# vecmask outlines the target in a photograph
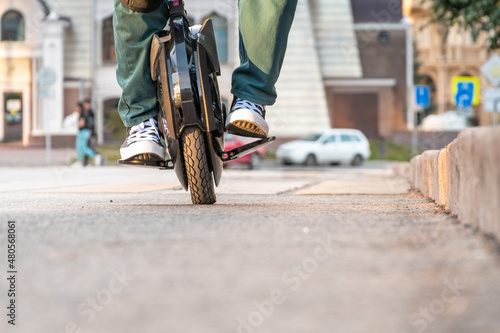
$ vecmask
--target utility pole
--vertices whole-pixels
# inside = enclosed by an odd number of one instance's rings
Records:
[[[413,40],[413,33],[412,35],[413,24],[408,11],[407,11],[404,16],[401,22],[406,25],[406,83],[407,87],[406,106],[407,125],[408,129],[412,130],[412,152],[415,156],[417,153],[418,146],[417,139],[417,125],[416,121],[417,117],[415,115],[413,102],[414,82],[413,83],[414,77]]]

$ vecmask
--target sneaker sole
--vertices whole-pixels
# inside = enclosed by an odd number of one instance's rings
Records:
[[[260,127],[249,121],[240,120],[232,122],[226,126],[228,133],[232,134],[246,137],[265,138],[268,136]]]
[[[128,146],[130,147],[120,148],[120,153],[122,160],[127,160],[135,157],[140,155],[149,156],[149,155],[154,156],[163,160],[165,159],[165,149],[161,146],[157,144],[147,141],[140,141]]]
[[[229,133],[242,136],[251,137],[262,138],[266,138],[269,132],[269,128],[264,118],[255,115],[253,111],[242,109],[230,114],[227,122],[226,129]]]
[[[159,157],[158,155],[145,153],[146,154],[139,154],[131,157],[125,160],[121,160],[121,164],[143,165],[151,165],[156,166],[159,164],[156,162],[160,162],[164,161],[164,158]]]

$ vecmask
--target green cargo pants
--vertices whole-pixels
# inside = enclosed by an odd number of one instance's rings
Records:
[[[277,97],[275,87],[281,68],[286,50],[288,35],[294,16],[298,0],[239,0],[240,66],[233,72],[232,81],[232,93],[236,96],[260,104],[273,105]],[[130,0],[123,0],[129,8],[123,5],[122,1],[114,0],[115,9],[113,18],[115,41],[115,47],[117,58],[117,80],[123,91],[118,107],[121,118],[125,126],[130,127],[157,115],[158,110],[155,86],[150,76],[149,53],[152,36],[163,29],[167,23],[168,13],[166,2],[152,6],[146,6],[144,12],[136,6],[128,5],[132,3],[147,3],[147,0],[134,1]]]

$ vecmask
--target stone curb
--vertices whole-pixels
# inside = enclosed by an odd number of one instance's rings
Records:
[[[427,151],[420,155],[415,157],[408,163],[399,163],[393,168],[396,175],[408,179],[413,187],[445,208],[449,212],[454,214],[464,223],[479,229],[486,234],[492,234],[500,241],[500,128],[473,128],[462,131],[454,141],[444,149]]]

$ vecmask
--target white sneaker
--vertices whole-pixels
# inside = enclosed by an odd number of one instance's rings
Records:
[[[202,25],[194,25],[190,27],[189,28],[191,36],[191,38],[195,40],[197,39],[202,28]]]
[[[120,149],[120,152],[122,160],[127,160],[132,158],[145,159],[147,160],[152,159],[156,160],[158,159],[165,160],[165,149],[161,143],[160,138],[157,121],[155,118],[151,118],[137,125],[127,128],[127,136]]]
[[[84,166],[82,162],[81,161],[77,161],[71,164],[72,169],[73,168],[83,168]]]
[[[226,122],[226,129],[229,133],[242,136],[249,137],[265,138],[268,136],[269,128],[265,120],[265,106],[245,100],[239,98],[235,98]]]
[[[94,157],[94,165],[97,166],[103,166],[105,161],[104,157],[102,155],[98,154]]]

